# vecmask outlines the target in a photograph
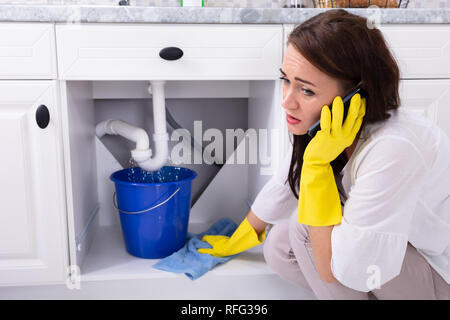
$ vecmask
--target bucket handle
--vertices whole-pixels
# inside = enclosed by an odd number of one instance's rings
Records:
[[[113,199],[113,203],[115,208],[121,212],[128,214],[138,214],[147,212],[152,210],[164,204],[170,200],[180,189],[180,187],[178,187],[172,195],[164,201],[159,204],[152,207],[148,209],[140,211],[134,212],[125,211],[118,208],[116,194],[116,192],[114,192]]]

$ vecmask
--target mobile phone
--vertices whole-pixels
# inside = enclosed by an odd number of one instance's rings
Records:
[[[344,106],[344,110],[343,121],[345,121],[348,111],[350,104],[351,98],[357,93],[361,94],[361,98],[365,97],[365,93],[364,92],[361,88],[357,88],[351,92],[342,99]],[[314,137],[316,133],[320,130],[320,120],[318,120],[315,124],[308,129],[307,134],[312,138]]]

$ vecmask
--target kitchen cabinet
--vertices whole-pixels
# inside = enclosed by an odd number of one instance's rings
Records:
[[[11,81],[1,80],[0,85],[0,147],[2,155],[0,171],[0,285],[12,285],[62,283],[66,280],[66,269],[68,261],[63,166],[62,151],[60,141],[60,128],[56,81]],[[36,118],[40,113],[44,113],[42,122],[38,125]],[[48,113],[49,121],[45,121],[45,113]]]
[[[80,266],[82,283],[104,281],[117,281],[125,279],[147,279],[158,289],[163,280],[174,289],[172,297],[185,298],[196,294],[202,298],[214,293],[188,292],[182,291],[184,275],[175,275],[150,268],[157,260],[146,260],[128,256],[124,247],[116,210],[112,204],[113,187],[108,177],[113,171],[122,169],[123,165],[106,145],[95,137],[95,125],[107,118],[116,119],[120,118],[139,126],[145,126],[153,121],[140,122],[143,118],[130,109],[124,113],[124,106],[153,98],[147,90],[150,80],[166,80],[166,105],[180,104],[176,118],[182,122],[187,118],[209,122],[235,121],[241,117],[239,129],[268,130],[268,163],[238,164],[226,159],[225,163],[209,180],[191,208],[189,228],[191,232],[201,232],[221,217],[228,217],[239,223],[249,211],[249,205],[270,176],[287,150],[288,138],[281,103],[281,87],[278,78],[278,69],[282,60],[282,26],[278,25],[188,25],[184,26],[170,25],[86,25],[81,26],[57,25],[58,66],[61,88],[62,133],[64,144],[70,264]],[[260,247],[214,269],[196,282],[195,286],[209,285],[237,277],[259,278],[260,287],[275,285],[275,274],[266,266]],[[160,50],[169,47],[177,47],[185,53],[176,61],[163,60],[159,55]],[[301,292],[293,293],[294,287],[289,284],[283,294],[260,290],[261,297],[298,297]],[[249,156],[248,137],[239,140],[230,156],[237,161],[236,153]],[[212,166],[204,163],[195,167],[200,176]],[[252,297],[254,287],[246,287],[239,294]],[[216,293],[217,297],[231,297],[225,288]],[[193,116],[186,108],[205,110]],[[151,134],[153,130],[150,125],[147,131]]]
[[[450,96],[450,26],[446,25],[381,25],[380,28],[399,66],[401,78],[399,92],[401,102],[400,107],[408,109],[433,121],[450,136],[450,110],[448,106],[448,100]]]
[[[215,99],[213,105],[226,106],[231,118],[242,117],[243,129],[277,130],[286,129],[280,104],[281,90],[277,76],[282,57],[282,25],[276,25],[111,25],[84,24],[80,25],[44,24],[23,35],[22,48],[7,51],[17,55],[27,55],[32,67],[25,68],[29,74],[21,71],[2,73],[2,78],[18,80],[5,83],[4,91],[17,94],[14,99],[4,98],[15,106],[21,99],[33,94],[24,107],[14,109],[17,114],[11,113],[12,105],[0,109],[5,132],[15,130],[13,139],[2,140],[3,150],[11,149],[10,161],[2,161],[5,179],[10,181],[16,168],[21,168],[22,175],[34,174],[31,185],[22,176],[17,188],[7,189],[5,182],[1,190],[10,199],[1,205],[9,212],[18,201],[22,213],[14,220],[3,214],[5,232],[2,239],[5,265],[9,263],[9,269],[0,269],[0,284],[20,286],[34,285],[25,292],[30,293],[41,285],[48,290],[48,284],[54,284],[52,293],[60,297],[68,293],[66,285],[81,281],[83,287],[106,280],[115,283],[122,280],[140,279],[148,281],[155,290],[145,293],[146,297],[161,298],[163,288],[171,288],[170,297],[187,298],[197,294],[198,298],[215,295],[205,289],[185,292],[184,275],[175,275],[152,269],[151,265],[156,262],[132,257],[126,253],[121,236],[117,210],[112,207],[112,185],[107,176],[122,166],[95,136],[95,124],[101,121],[96,111],[102,103],[128,103],[133,99],[152,100],[149,91],[131,91],[127,88],[147,88],[149,80],[162,79],[167,81],[167,98],[174,97],[187,105],[192,105],[191,98],[199,99],[198,104],[206,106],[206,99]],[[227,216],[239,222],[249,210],[249,205],[276,167],[287,148],[287,135],[276,135],[274,140],[269,136],[269,163],[252,165],[226,163],[209,181],[191,209],[190,232],[200,232],[217,219]],[[260,248],[212,271],[197,281],[192,288],[217,284],[223,288],[215,293],[217,298],[236,296],[231,283],[236,279],[248,278],[256,284],[241,289],[240,295],[267,298],[280,297],[280,293],[263,289],[267,287],[280,287],[281,297],[298,297],[303,295],[292,285],[283,283],[265,264]],[[50,125],[44,129],[36,128],[32,116],[41,104],[48,107],[51,118]],[[159,55],[160,49],[176,46],[183,51],[183,58],[176,61],[163,60]],[[14,259],[22,251],[39,260],[24,260],[21,265]],[[41,260],[40,272],[22,268],[24,264],[32,265]],[[236,146],[232,156],[240,149],[248,154],[243,137]],[[39,79],[24,86],[21,79]],[[23,28],[21,24],[10,24],[14,31]],[[119,116],[110,110],[107,116],[114,118]],[[21,122],[19,114],[27,120],[25,128]],[[102,291],[102,285],[93,290]],[[41,87],[48,85],[47,92]]]
[[[59,102],[59,85],[56,80],[56,54],[54,25],[50,23],[0,23],[0,149],[2,153],[0,174],[0,286],[49,284],[62,283],[66,281],[68,261],[67,222],[65,200],[65,188]]]

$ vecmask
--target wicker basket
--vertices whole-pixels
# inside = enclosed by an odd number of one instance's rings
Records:
[[[404,1],[400,0],[399,1],[395,0],[313,0],[313,4],[315,8],[366,8],[372,5],[375,5],[381,8],[406,8],[409,2],[409,0]]]

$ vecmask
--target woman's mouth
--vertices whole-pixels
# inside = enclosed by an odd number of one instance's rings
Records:
[[[290,124],[294,125],[299,123],[302,121],[298,119],[293,117],[290,115],[286,113],[286,121]]]

